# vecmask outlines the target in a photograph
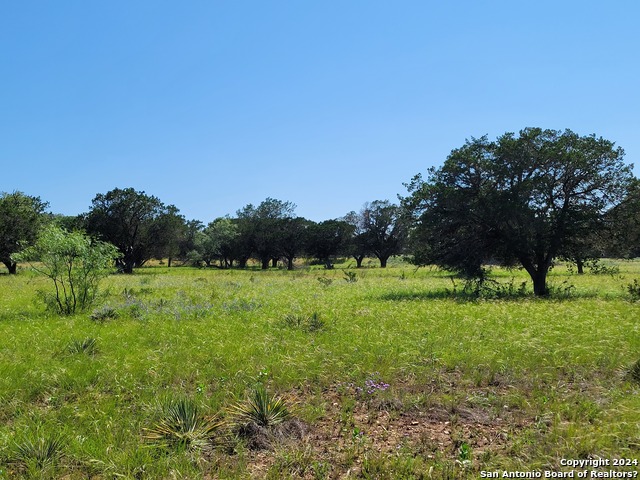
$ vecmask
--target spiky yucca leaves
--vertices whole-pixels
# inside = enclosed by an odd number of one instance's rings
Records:
[[[50,434],[50,435],[34,438],[27,436],[15,443],[15,460],[30,469],[34,468],[38,470],[41,470],[54,464],[62,456],[64,444],[64,438],[58,434]]]
[[[250,395],[245,401],[238,403],[230,408],[230,413],[232,414],[233,422],[237,425],[253,423],[262,427],[270,427],[281,423],[290,417],[291,415],[282,398],[275,395],[270,396],[263,385],[261,384],[254,388]]]
[[[199,450],[209,444],[210,440],[222,424],[214,418],[202,415],[194,401],[184,398],[180,399],[172,399],[165,403],[163,417],[153,428],[147,430],[143,438],[166,447],[183,448],[189,450]]]
[[[86,338],[82,340],[77,339],[73,339],[67,346],[67,352],[70,354],[83,353],[87,355],[91,356],[95,355],[98,351],[97,346],[97,340],[94,338]]]

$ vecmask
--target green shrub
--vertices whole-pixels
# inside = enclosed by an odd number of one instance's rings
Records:
[[[14,260],[31,262],[32,269],[53,281],[54,291],[50,293],[44,292],[43,298],[47,307],[63,315],[74,314],[77,308],[84,309],[92,303],[96,297],[100,280],[109,274],[114,261],[119,256],[116,247],[110,244],[93,240],[81,232],[69,232],[57,226],[50,225],[41,232],[34,245],[13,256]]]
[[[627,290],[630,296],[633,301],[637,301],[640,300],[640,283],[638,279],[634,279],[633,282],[627,285]]]

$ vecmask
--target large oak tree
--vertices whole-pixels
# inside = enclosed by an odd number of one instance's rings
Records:
[[[631,167],[623,164],[624,151],[609,141],[592,135],[580,136],[569,130],[561,131],[526,128],[517,135],[509,132],[493,142],[484,137],[468,141],[460,148],[453,150],[441,168],[430,170],[426,181],[418,174],[407,186],[410,195],[402,201],[417,223],[412,233],[414,260],[420,264],[435,264],[471,276],[482,276],[485,262],[492,261],[507,265],[521,265],[530,275],[536,295],[547,295],[546,278],[555,258],[562,254],[564,249],[577,239],[585,238],[604,227],[604,213],[622,199],[632,178]]]
[[[122,254],[116,262],[118,267],[123,273],[132,273],[134,267],[140,267],[151,258],[162,258],[171,253],[176,243],[176,235],[180,234],[179,224],[184,220],[178,214],[178,209],[172,205],[166,206],[158,198],[130,188],[121,189],[117,188],[104,194],[99,194],[93,199],[91,209],[86,218],[87,231],[116,246]]]

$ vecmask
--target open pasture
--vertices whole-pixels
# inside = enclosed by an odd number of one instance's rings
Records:
[[[36,292],[51,288],[45,280],[26,271],[0,277],[0,478],[140,478],[478,478],[481,471],[569,471],[561,459],[640,459],[640,370],[635,379],[628,372],[640,358],[640,305],[626,289],[640,274],[639,262],[618,262],[619,273],[574,275],[561,265],[551,271],[552,298],[534,298],[524,272],[495,269],[492,278],[504,285],[476,299],[462,293],[463,284],[443,272],[396,263],[388,268],[348,269],[348,262],[331,271],[312,266],[292,271],[229,270],[151,267],[137,270],[134,275],[113,275],[104,282],[102,299],[93,309],[63,318],[44,311]],[[259,442],[231,425],[231,407],[244,399],[258,384],[282,398],[296,422]],[[199,448],[154,443],[148,434],[160,423],[167,404],[176,399],[189,399],[205,417],[214,417],[219,424]],[[634,465],[611,469],[637,471]]]

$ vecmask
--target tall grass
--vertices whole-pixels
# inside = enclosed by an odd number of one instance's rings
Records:
[[[386,269],[366,268],[357,271],[358,282],[346,282],[342,268],[329,271],[314,267],[292,271],[229,271],[182,268],[147,268],[131,276],[113,276],[106,280],[105,322],[85,313],[62,318],[47,314],[34,299],[43,281],[26,273],[0,276],[0,478],[19,478],[27,473],[11,457],[12,442],[23,432],[37,429],[45,439],[65,428],[64,455],[55,458],[55,473],[62,477],[200,478],[205,476],[247,477],[261,461],[240,449],[197,456],[192,449],[170,449],[161,456],[143,439],[159,420],[156,398],[190,398],[209,413],[226,412],[257,382],[297,403],[297,412],[319,437],[337,435],[322,452],[302,443],[288,458],[277,450],[267,471],[273,477],[299,471],[336,475],[356,470],[381,479],[432,471],[432,477],[454,475],[476,477],[480,470],[559,467],[559,458],[639,456],[639,387],[631,373],[640,357],[639,304],[630,298],[626,286],[640,275],[639,262],[620,262],[617,275],[572,275],[560,266],[551,271],[550,280],[554,285],[574,285],[571,295],[539,300],[529,295],[469,298],[453,295],[449,273],[400,265]],[[376,421],[412,419],[435,412],[448,422],[452,445],[441,449],[428,438],[408,436],[391,457],[377,451],[383,435],[375,429]],[[467,423],[472,415],[501,427],[499,448],[478,453]],[[375,371],[390,387],[371,396],[355,395],[345,385],[364,385]],[[495,269],[492,278],[503,283],[528,281],[523,272]],[[99,355],[58,354],[65,345],[89,353],[82,342],[98,338]],[[461,444],[469,447],[470,468],[459,465]]]

